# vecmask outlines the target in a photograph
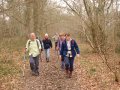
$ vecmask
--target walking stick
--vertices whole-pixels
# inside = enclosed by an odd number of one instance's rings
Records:
[[[59,61],[59,51],[57,49],[57,53],[58,59]]]
[[[56,63],[59,64],[59,50],[56,50],[56,55],[57,53],[56,57],[57,55],[57,59]]]
[[[42,49],[40,52],[40,58],[39,58],[41,61],[42,63]]]
[[[22,74],[23,78],[25,76],[25,72],[26,64],[25,66],[26,60],[26,52],[23,57],[23,63]]]

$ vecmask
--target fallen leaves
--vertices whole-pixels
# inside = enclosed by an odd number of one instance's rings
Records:
[[[73,75],[74,76],[70,79],[66,78],[65,72],[60,69],[60,60],[55,59],[57,58],[56,55],[53,54],[53,52],[52,50],[51,59],[49,63],[46,63],[44,56],[43,54],[42,56],[43,60],[44,61],[40,62],[40,76],[36,77],[31,75],[30,71],[29,62],[30,61],[26,61],[26,64],[25,77],[21,77],[21,72],[20,72],[16,75],[12,76],[10,75],[7,77],[3,77],[5,78],[0,80],[1,81],[5,80],[3,81],[5,82],[0,83],[1,85],[0,90],[38,90],[119,90],[120,88],[119,84],[115,83],[113,79],[114,78],[113,76],[106,67],[101,60],[96,54],[86,54],[81,56],[80,59],[77,59],[76,57],[75,64],[75,69]],[[12,60],[14,61],[16,67],[17,64],[18,68],[22,67],[22,58],[23,54],[19,52],[13,52],[13,56]]]

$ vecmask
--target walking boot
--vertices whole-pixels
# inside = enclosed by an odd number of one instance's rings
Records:
[[[69,76],[70,79],[72,76],[72,71],[70,71]]]
[[[68,79],[69,72],[70,71],[66,70],[66,76]]]
[[[47,62],[49,62],[49,58],[47,58]]]
[[[39,76],[39,71],[36,71],[35,76]]]
[[[46,62],[48,62],[48,58],[46,58]]]

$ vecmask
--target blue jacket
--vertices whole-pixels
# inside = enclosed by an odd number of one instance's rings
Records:
[[[72,56],[75,57],[77,52],[78,55],[79,53],[80,55],[80,51],[78,46],[75,40],[71,40],[71,48]],[[66,40],[62,43],[61,52],[60,50],[60,55],[64,56],[64,58],[67,54],[68,50],[67,45],[67,41]]]

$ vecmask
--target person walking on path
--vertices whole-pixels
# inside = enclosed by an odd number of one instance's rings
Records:
[[[73,40],[70,36],[70,34],[66,34],[66,40],[64,40],[64,43],[63,41],[60,53],[61,56],[64,56],[65,65],[66,69],[65,67],[66,71],[66,73],[67,77],[71,78],[72,76],[73,69],[74,65],[74,60],[77,52],[77,56],[79,57],[80,51],[78,46],[75,40]]]
[[[62,44],[65,39],[65,34],[64,33],[60,33],[59,35],[59,39],[57,45],[57,51],[58,49],[60,54],[61,50]],[[65,69],[64,56],[61,56],[61,69],[64,70]]]
[[[41,50],[41,46],[39,41],[40,40],[36,39],[36,37],[35,33],[31,33],[30,35],[30,39],[28,40],[26,44],[25,53],[28,52],[29,53],[30,61],[30,66],[32,73],[32,75],[37,75],[35,76],[39,75],[39,55]]]
[[[55,51],[57,51],[57,45],[59,37],[58,33],[54,33],[56,34],[52,37],[54,39],[55,45]]]
[[[45,52],[46,60],[48,63],[50,59],[50,48],[52,48],[52,43],[50,39],[49,38],[48,34],[45,34],[45,38],[43,40],[43,44]]]

